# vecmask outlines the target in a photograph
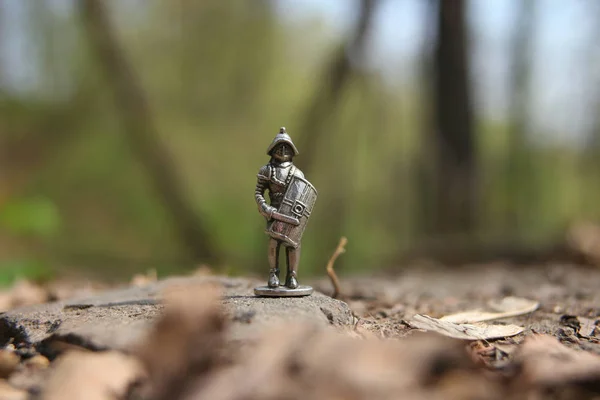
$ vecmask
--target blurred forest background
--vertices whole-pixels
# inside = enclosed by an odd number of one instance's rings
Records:
[[[355,0],[229,0],[0,0],[0,282],[9,283],[16,275],[41,278],[68,271],[118,278],[155,267],[162,274],[181,272],[205,263],[228,273],[267,273],[265,224],[252,197],[258,168],[269,160],[264,151],[281,126],[285,126],[301,152],[295,161],[320,194],[304,238],[299,277],[323,273],[325,262],[343,235],[349,239],[348,251],[337,266],[344,271],[371,271],[388,266],[405,267],[404,256],[418,249],[425,253],[441,247],[476,249],[497,245],[533,248],[552,242],[570,223],[598,218],[600,194],[600,3],[594,0],[563,1],[553,0]]]

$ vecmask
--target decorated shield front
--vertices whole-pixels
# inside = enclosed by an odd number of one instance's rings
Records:
[[[317,192],[313,185],[306,179],[294,176],[290,182],[278,211],[273,216],[273,220],[266,232],[270,236],[278,240],[284,241],[290,246],[296,248],[300,243],[303,234],[317,198]]]

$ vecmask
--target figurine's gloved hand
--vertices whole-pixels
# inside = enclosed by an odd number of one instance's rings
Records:
[[[277,209],[267,204],[263,204],[262,208],[265,216],[269,221],[272,217],[272,214],[277,211]]]

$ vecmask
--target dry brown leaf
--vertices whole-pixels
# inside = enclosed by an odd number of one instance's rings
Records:
[[[42,393],[41,400],[112,400],[124,397],[130,385],[143,377],[143,369],[139,361],[134,358],[115,351],[97,353],[73,351],[65,354],[55,361],[56,365],[46,384]]]
[[[166,305],[164,314],[159,320],[136,352],[147,370],[150,378],[149,386],[140,389],[150,393],[151,399],[167,399],[176,398],[186,391],[186,384],[201,380],[206,373],[218,365],[223,344],[226,321],[220,303],[221,289],[211,284],[200,284],[169,287],[164,296]]]
[[[482,400],[503,399],[501,388],[482,373],[482,369],[475,365],[468,355],[461,341],[426,333],[417,333],[402,341],[373,339],[354,339],[340,333],[300,324],[284,324],[267,330],[254,346],[241,355],[235,367],[216,372],[207,383],[189,393],[185,400],[206,398],[213,400],[253,400],[302,399],[327,400],[331,399],[380,400],[396,399],[429,400],[443,399],[448,400],[475,398]]]
[[[566,237],[567,246],[572,250],[585,257],[587,261],[598,266],[600,265],[600,225],[594,222],[586,221],[575,223],[568,229]]]
[[[50,365],[50,361],[44,356],[40,354],[38,354],[24,361],[23,365],[28,368],[37,369],[42,369],[46,368]]]
[[[151,269],[153,270],[149,270],[146,274],[138,274],[134,275],[130,283],[134,286],[142,287],[155,282],[157,281],[157,273],[155,269]]]
[[[559,322],[560,324],[570,328],[580,337],[590,337],[595,336],[595,332],[597,327],[597,320],[575,315],[566,314],[561,316]]]
[[[461,324],[462,323],[471,323],[480,322],[516,316],[526,314],[535,311],[539,306],[539,302],[523,298],[513,297],[506,297],[498,302],[490,302],[488,306],[490,310],[477,309],[453,314],[442,317],[440,320],[450,322]]]
[[[443,335],[459,339],[476,340],[482,340],[508,337],[516,335],[522,332],[525,328],[514,325],[490,325],[482,323],[472,324],[459,324],[434,318],[424,315],[416,314],[408,324],[416,328],[439,333]]]
[[[64,278],[60,279],[51,281],[45,285],[45,288],[48,293],[48,301],[58,301],[76,297],[87,297],[91,296],[100,291],[112,288],[109,284],[87,280],[88,279]]]
[[[43,303],[48,300],[48,295],[47,291],[38,285],[25,280],[18,280],[11,288],[6,291],[0,292],[0,311],[6,311],[17,307],[33,305]]]
[[[209,265],[201,264],[203,265],[198,266],[192,275],[195,276],[208,276],[213,275],[213,272]]]
[[[0,400],[25,400],[28,398],[28,394],[26,391],[22,390],[12,387],[9,383],[4,380],[0,380]]]
[[[594,336],[594,332],[596,329],[596,320],[591,319],[583,317],[578,317],[580,324],[579,335],[587,337]]]
[[[530,384],[548,386],[558,386],[576,382],[583,383],[587,381],[600,381],[600,356],[584,351],[571,349],[563,345],[554,337],[547,335],[536,335],[526,339],[515,356],[522,363],[525,380]]]
[[[19,364],[21,358],[14,352],[9,350],[3,349],[0,352],[0,378],[6,378],[13,373]]]

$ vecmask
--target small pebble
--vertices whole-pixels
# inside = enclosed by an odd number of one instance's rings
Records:
[[[557,305],[556,305],[553,310],[553,312],[559,314],[563,312],[563,308],[561,306]]]

